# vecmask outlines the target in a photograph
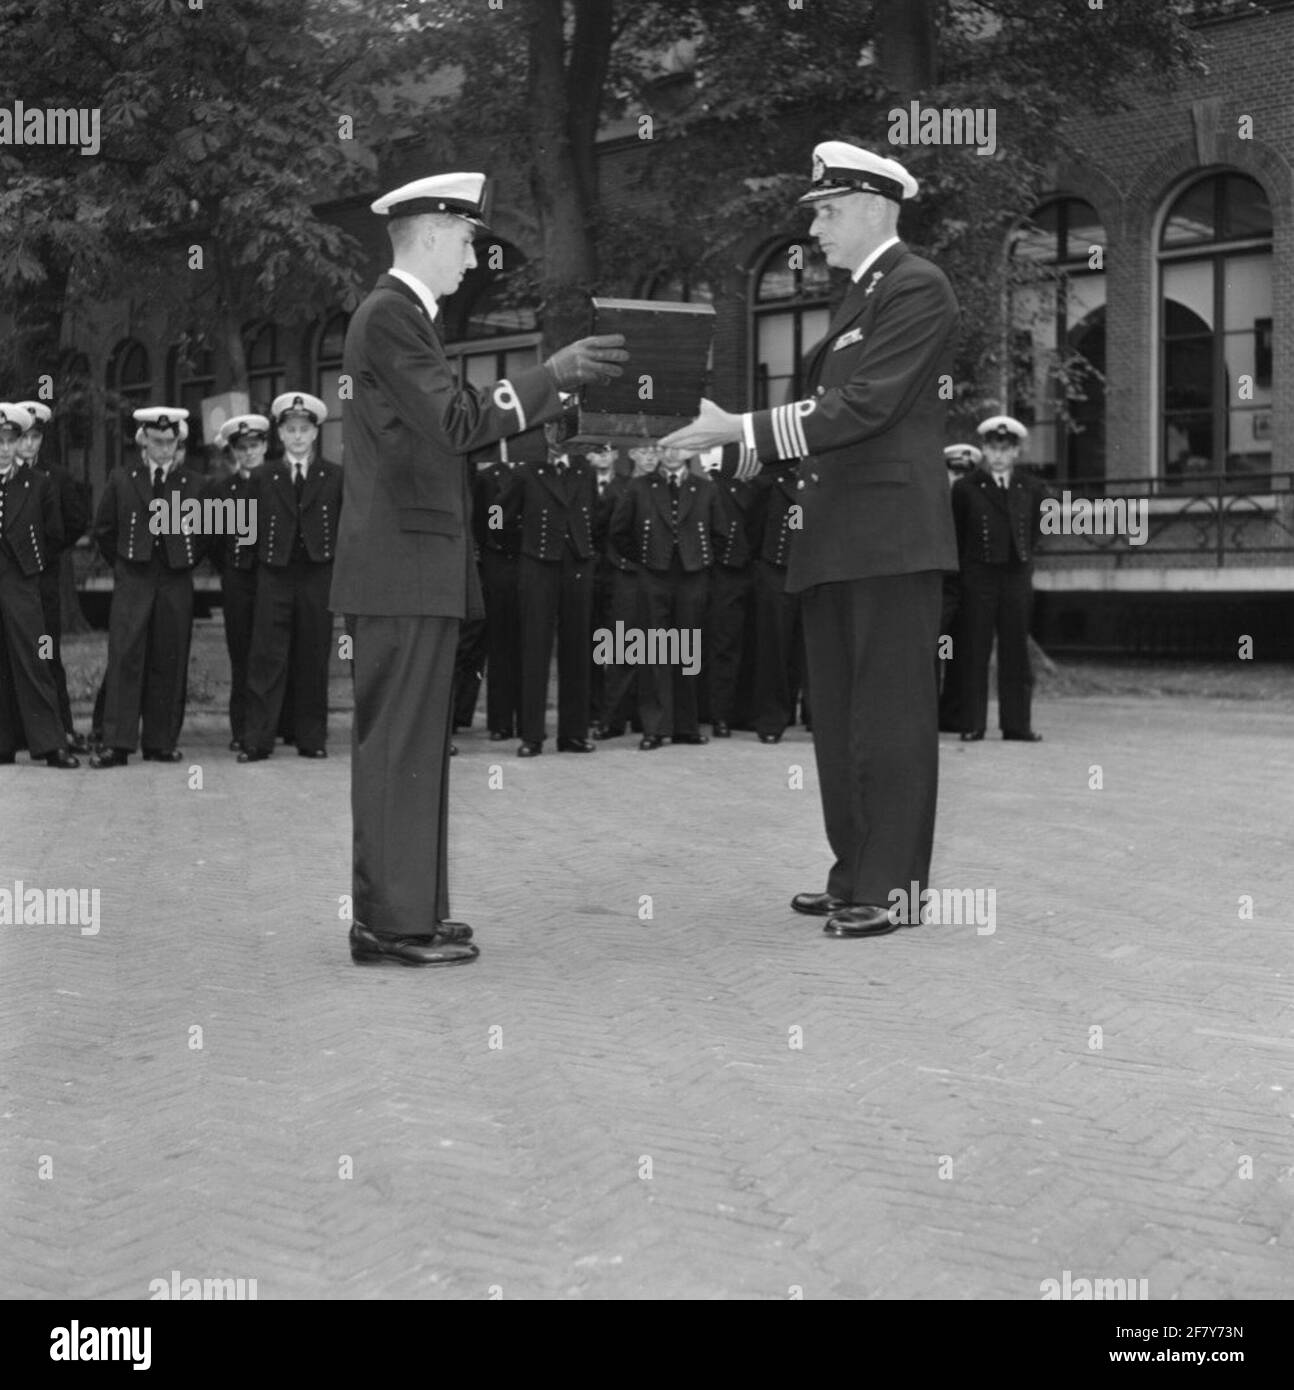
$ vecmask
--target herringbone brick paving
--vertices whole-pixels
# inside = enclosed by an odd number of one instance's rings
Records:
[[[770,749],[749,738],[641,755],[625,740],[593,756],[516,760],[513,747],[464,733],[453,773],[453,909],[477,928],[481,961],[460,970],[357,969],[349,961],[339,900],[349,892],[348,753],[340,731],[330,760],[236,766],[214,719],[186,737],[186,763],[61,775],[24,763],[0,771],[0,886],[99,888],[103,929],[92,938],[69,926],[0,926],[0,1294],[145,1298],[152,1278],[256,1278],[259,1297],[738,1297],[1035,1298],[1048,1277],[1148,1278],[1151,1298],[1288,1297],[1294,1288],[1290,855],[1294,721],[1281,707],[1223,700],[1057,700],[1041,705],[1042,746],[944,742],[936,885],[996,890],[996,931],[933,924],[873,941],[834,942],[786,907],[793,891],[821,888],[827,866],[811,747],[802,734]]]

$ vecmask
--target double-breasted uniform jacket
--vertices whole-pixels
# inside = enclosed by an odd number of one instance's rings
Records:
[[[1037,541],[1041,531],[1041,504],[1050,493],[1045,483],[1016,465],[1007,488],[1001,488],[988,470],[979,469],[958,479],[952,489],[952,505],[961,563],[1001,565],[1022,568],[1031,567]]]
[[[603,494],[598,498],[595,511],[594,540],[600,559],[604,560],[609,568],[627,573],[635,573],[638,567],[633,561],[622,554],[611,541],[611,525],[617,504],[628,492],[630,480],[622,475],[613,473]]]
[[[723,568],[741,570],[748,565],[754,552],[754,530],[758,520],[759,510],[756,491],[751,483],[731,477],[719,477],[714,482],[715,506],[726,538],[716,551],[716,563]]]
[[[222,574],[230,570],[247,572],[255,569],[257,561],[257,543],[247,544],[235,530],[209,538],[208,556],[216,570]],[[206,495],[219,500],[232,499],[236,507],[242,501],[244,509],[252,503],[257,503],[258,518],[257,542],[259,542],[259,504],[257,490],[257,480],[260,470],[248,477],[236,470],[227,476],[209,482]]]
[[[46,474],[21,466],[15,466],[6,483],[0,483],[3,494],[3,520],[0,524],[0,542],[5,552],[5,559],[15,564],[26,578],[34,578],[55,561],[63,546],[64,536],[62,516],[54,488]]]
[[[710,569],[729,539],[716,505],[715,484],[684,472],[681,479],[677,521],[673,521],[670,488],[665,476],[660,471],[630,480],[625,494],[617,501],[610,525],[610,544],[625,558],[652,572],[668,572],[676,546],[684,572],[694,573]]]
[[[257,526],[257,552],[260,563],[275,568],[285,567],[293,557],[299,535],[305,554],[312,563],[326,563],[334,561],[343,502],[343,469],[337,464],[317,458],[312,460],[306,474],[299,511],[297,504],[291,468],[286,460],[263,465],[255,478],[258,505]]]
[[[206,541],[198,526],[183,530],[182,508],[189,500],[201,501],[206,479],[185,465],[174,467],[166,474],[163,498],[167,528],[172,528],[177,515],[181,526],[156,535],[150,528],[153,498],[150,467],[141,461],[111,470],[94,519],[93,537],[103,557],[110,565],[118,560],[147,565],[157,551],[166,568],[173,571],[192,570],[206,554]]]
[[[956,298],[944,272],[898,243],[886,250],[848,291],[832,318],[826,336],[808,354],[806,379],[812,394],[799,401],[752,413],[755,454],[760,461],[800,459],[797,493],[803,512],[803,538],[789,547],[787,590],[794,593],[822,583],[955,568],[956,544],[942,455],[945,407],[951,385],[959,316]]]
[[[330,606],[334,612],[363,615],[484,616],[479,583],[471,551],[471,503],[467,453],[559,415],[562,406],[553,377],[543,366],[526,369],[484,391],[459,385],[435,330],[415,291],[394,276],[383,274],[349,323],[342,365],[356,389],[343,414],[344,496]]]
[[[70,550],[87,531],[90,521],[90,512],[83,492],[68,470],[53,459],[47,458],[44,446],[32,467],[49,480],[60,509],[63,535],[61,550]]]
[[[794,468],[784,467],[776,470],[765,470],[754,481],[758,499],[756,539],[756,552],[759,559],[783,570],[787,568],[791,549],[796,536],[802,532],[802,521],[795,509],[799,504],[798,476]]]
[[[501,499],[505,525],[519,521],[521,529],[520,554],[549,563],[560,559],[567,548],[578,560],[589,560],[595,553],[593,530],[597,495],[594,471],[585,458],[571,457],[564,474],[553,461],[518,464],[504,489]]]
[[[511,480],[515,465],[498,461],[477,469],[472,485],[472,526],[475,543],[482,555],[488,551],[511,558],[519,556],[521,536],[519,518],[515,516],[510,520],[505,518],[502,505],[502,494]]]

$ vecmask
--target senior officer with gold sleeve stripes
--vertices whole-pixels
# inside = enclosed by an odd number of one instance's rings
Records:
[[[561,414],[559,390],[621,374],[622,336],[585,338],[484,391],[458,385],[437,333],[438,300],[453,293],[475,263],[473,232],[486,227],[487,178],[481,173],[452,173],[414,181],[376,200],[371,211],[388,218],[394,265],[359,307],[348,326],[342,367],[355,389],[343,412],[344,497],[330,607],[346,615],[354,638],[355,713],[352,737],[353,891],[352,959],[358,964],[391,961],[412,966],[459,965],[477,957],[470,926],[449,921],[446,842],[451,694],[460,620],[484,615],[472,544],[468,452]]]
[[[853,281],[820,343],[810,352],[807,378],[812,394],[803,400],[738,416],[704,400],[699,418],[662,442],[700,449],[740,441],[763,462],[800,458],[797,493],[803,508],[803,527],[790,548],[786,590],[802,594],[815,749],[828,840],[835,857],[824,893],[801,893],[791,901],[795,911],[826,918],[825,932],[841,938],[891,933],[909,914],[889,910],[928,877],[937,799],[938,741],[935,654],[940,612],[941,572],[956,566],[955,535],[940,449],[960,311],[952,287],[938,267],[911,253],[896,235],[900,204],[917,193],[917,183],[900,164],[848,142],[829,141],[814,148],[812,189],[801,199],[816,211],[811,229],[830,265],[851,270]]]

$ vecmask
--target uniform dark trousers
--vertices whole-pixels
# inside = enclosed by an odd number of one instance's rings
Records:
[[[892,889],[925,888],[933,842],[938,780],[937,693],[932,659],[940,613],[940,572],[925,572],[822,584],[803,594],[803,614],[813,711],[813,737],[827,836],[835,858],[825,891],[849,903],[888,906]]]
[[[482,551],[481,576],[486,614],[486,701],[487,729],[511,737],[517,731],[519,720],[521,646],[519,604],[518,558],[487,550]]]
[[[704,629],[710,584],[709,571],[686,573],[676,551],[669,572],[640,571],[639,580],[641,628]],[[686,737],[698,734],[698,683],[702,675],[685,675],[680,666],[654,665],[643,668],[640,681],[639,712],[644,736]]]
[[[521,676],[521,739],[528,742],[542,742],[545,736],[545,714],[554,633],[557,640],[558,689],[557,738],[562,739],[585,739],[589,732],[593,585],[593,560],[579,561],[566,549],[560,561],[545,562],[523,555],[519,563],[519,603],[522,653]]]
[[[47,566],[38,576],[41,604],[44,621],[43,632],[53,638],[53,656],[48,664],[54,681],[61,722],[66,734],[74,733],[74,729],[65,669],[61,659],[61,556]]]
[[[754,590],[754,574],[750,566],[739,569],[716,566],[712,576],[706,632],[706,649],[703,655],[703,678],[707,679],[709,719],[713,722],[733,723],[736,711],[738,691],[738,677],[741,669],[748,610]]]
[[[1027,646],[1033,598],[1031,566],[993,565],[968,562],[962,574],[962,597],[965,659],[962,686],[962,717],[964,731],[978,732],[987,728],[988,670],[995,632],[997,637],[998,669],[999,729],[1012,734],[1031,731],[1031,699],[1034,680]]]
[[[225,640],[230,662],[229,720],[232,738],[242,742],[246,729],[247,683],[254,619],[255,598],[257,585],[257,569],[241,570],[226,569],[221,578],[222,608]]]
[[[945,573],[942,578],[940,628],[939,644],[946,637],[950,638],[952,654],[947,657],[935,656],[940,691],[939,710],[939,724],[941,731],[961,731],[963,727],[961,712],[962,688],[962,672],[966,654],[964,650],[965,635],[961,612],[960,575],[955,573]]]
[[[184,718],[193,607],[193,580],[191,570],[170,571],[156,554],[150,561],[141,563],[118,559],[114,567],[114,588],[109,625],[108,665],[104,683],[103,746],[133,752],[139,747],[141,716],[143,749],[168,752],[177,744]]]
[[[290,679],[292,703],[291,729],[298,749],[315,750],[326,748],[328,679],[334,617],[328,608],[332,564],[293,559],[285,567],[259,566],[247,685],[247,708],[244,744],[250,750],[272,752]]]
[[[486,619],[475,618],[462,621],[456,658],[454,692],[452,706],[452,724],[454,729],[471,727],[482,683],[486,658],[488,636]]]
[[[614,664],[605,666],[595,665],[593,673],[593,722],[598,725],[623,728],[625,724],[637,716],[639,669],[636,665]],[[640,586],[637,572],[609,566],[604,570],[599,570],[597,602],[594,625],[595,629],[604,627],[614,635],[617,623],[622,623],[625,630],[639,625]]]
[[[457,618],[357,616],[347,618],[353,635],[355,709],[352,734],[353,896],[355,919],[379,935],[428,935],[450,915],[447,876],[447,823],[451,698],[460,622]]]
[[[755,683],[754,728],[759,735],[780,735],[795,719],[797,697],[803,676],[803,636],[801,595],[785,593],[785,569],[758,558],[754,563],[755,643]]]
[[[65,739],[50,662],[39,654],[40,638],[46,634],[38,577],[25,577],[13,559],[0,548],[0,753],[13,754],[24,739],[34,759],[63,748]]]

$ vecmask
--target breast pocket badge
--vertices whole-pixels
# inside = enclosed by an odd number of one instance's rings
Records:
[[[841,349],[855,343],[862,341],[863,335],[861,329],[856,328],[842,335],[836,340],[833,346],[833,352]]]

